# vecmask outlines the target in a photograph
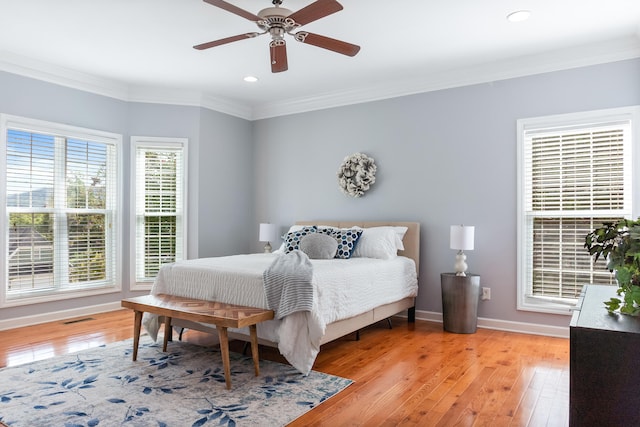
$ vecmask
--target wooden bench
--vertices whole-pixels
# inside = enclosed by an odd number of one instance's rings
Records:
[[[226,385],[227,390],[231,388],[228,336],[227,328],[242,328],[248,326],[250,331],[251,347],[256,376],[259,376],[259,360],[256,324],[274,318],[274,312],[269,310],[181,297],[163,294],[147,295],[124,299],[120,302],[122,306],[134,310],[135,314],[134,328],[133,361],[136,361],[140,334],[143,311],[165,317],[165,330],[163,344],[163,351],[166,351],[171,329],[171,322],[172,318],[182,319],[197,322],[214,324],[218,330]]]

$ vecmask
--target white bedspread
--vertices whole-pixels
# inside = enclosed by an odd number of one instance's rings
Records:
[[[300,372],[307,374],[311,369],[320,347],[319,343],[327,324],[363,313],[381,305],[417,295],[417,279],[414,261],[404,256],[389,260],[363,258],[320,260],[313,260],[314,311],[310,312],[299,312],[281,319],[258,323],[258,337],[277,343],[281,354]],[[178,262],[162,267],[151,290],[152,294],[168,294],[262,308],[268,308],[263,285],[263,273],[279,254],[256,254],[197,259]],[[143,326],[155,341],[159,327],[157,316],[144,313]]]

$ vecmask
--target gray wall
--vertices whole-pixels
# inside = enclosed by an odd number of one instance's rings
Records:
[[[475,250],[467,253],[470,272],[481,274],[481,285],[492,287],[492,299],[479,304],[479,317],[562,326],[568,326],[569,316],[531,313],[516,310],[516,168],[516,120],[522,118],[640,104],[640,59],[632,60],[445,90],[375,102],[258,121],[254,126],[256,167],[256,221],[267,219],[285,228],[296,219],[395,220],[419,221],[422,226],[421,266],[417,306],[419,310],[441,312],[440,273],[453,270],[455,252],[449,249],[449,226],[455,224],[476,225]],[[363,198],[355,199],[340,193],[335,174],[344,157],[355,152],[363,152],[375,158],[378,169],[374,186]]]
[[[122,292],[46,303],[0,309],[0,320],[4,320],[114,302],[131,295],[129,279],[132,255],[130,251],[129,191],[130,187],[130,135],[147,136],[180,137],[189,139],[189,181],[188,202],[189,240],[188,257],[216,256],[249,251],[253,228],[252,207],[253,177],[250,165],[252,161],[251,122],[201,108],[180,106],[125,102],[0,71],[0,112],[20,116],[117,133],[123,136],[123,161],[124,191]],[[237,166],[246,172],[229,186],[230,173]],[[234,209],[235,214],[228,212],[227,207]]]
[[[257,225],[253,220],[253,183],[254,179],[252,134],[250,122],[212,111],[203,109],[200,131],[201,141],[198,162],[201,168],[198,194],[199,200],[199,256],[204,257],[230,255],[249,252],[252,244],[258,237]]]
[[[476,226],[475,250],[468,253],[469,270],[482,275],[481,284],[492,288],[492,300],[480,304],[479,315],[488,318],[562,326],[567,326],[568,317],[516,311],[516,120],[520,118],[640,104],[640,59],[632,60],[439,91],[376,102],[250,122],[201,108],[125,102],[6,73],[0,71],[0,112],[123,134],[125,188],[129,188],[130,135],[189,137],[189,256],[207,257],[261,250],[262,244],[257,241],[257,223],[269,221],[285,229],[296,219],[414,220],[422,223],[421,271],[418,310],[441,312],[439,273],[452,270],[455,253],[447,247],[449,225],[462,223]],[[0,310],[0,320],[112,302],[129,295],[129,200],[125,197],[123,291],[119,293]],[[359,150],[375,158],[378,167],[377,182],[364,197],[356,200],[340,193],[335,174],[343,158]]]

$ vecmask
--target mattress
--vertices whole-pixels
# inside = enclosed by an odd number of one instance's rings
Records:
[[[303,373],[308,373],[319,350],[319,343],[327,324],[363,313],[381,305],[416,296],[418,288],[415,261],[405,257],[399,256],[389,260],[366,258],[311,260],[313,268],[314,309],[310,312],[299,312],[281,319],[258,324],[258,336],[277,343],[280,351],[291,364]],[[168,294],[260,308],[268,308],[263,282],[263,273],[280,253],[239,255],[181,261],[161,267],[151,291],[152,294]],[[157,316],[145,313],[143,324],[151,336],[156,339],[159,326]]]

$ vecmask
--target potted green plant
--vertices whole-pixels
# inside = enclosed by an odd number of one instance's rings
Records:
[[[610,271],[614,271],[618,286],[617,295],[624,299],[612,298],[604,303],[610,313],[619,309],[621,313],[636,316],[640,314],[640,218],[636,221],[624,219],[616,223],[611,222],[603,223],[602,227],[596,229],[586,235],[584,246],[595,259],[596,262],[601,256],[607,260],[607,267]]]

